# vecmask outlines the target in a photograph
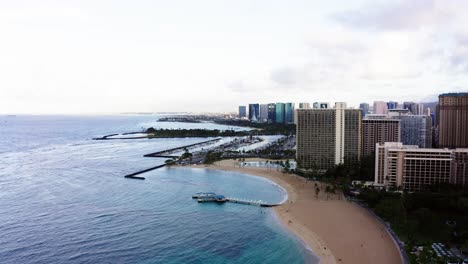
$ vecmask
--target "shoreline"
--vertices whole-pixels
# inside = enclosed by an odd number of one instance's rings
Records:
[[[400,253],[393,240],[382,223],[368,212],[359,206],[345,200],[341,194],[327,194],[323,191],[316,193],[315,188],[325,189],[323,183],[308,181],[301,177],[296,175],[282,173],[280,169],[260,167],[244,167],[238,165],[238,161],[232,160],[223,160],[211,165],[202,165],[180,166],[185,167],[232,171],[257,176],[268,179],[282,187],[287,193],[286,202],[273,208],[276,216],[285,229],[295,235],[313,255],[320,259],[320,264],[339,263],[379,263],[386,264],[401,263]],[[265,161],[257,158],[252,158],[245,161]]]
[[[272,216],[280,228],[286,233],[294,240],[303,247],[304,252],[306,259],[307,260],[314,260],[310,263],[315,263],[319,264],[323,263],[322,260],[318,254],[310,247],[309,243],[305,241],[302,237],[297,234],[292,230],[286,226],[280,218],[279,214],[274,209],[272,212]],[[306,261],[305,263],[309,263],[310,262]]]

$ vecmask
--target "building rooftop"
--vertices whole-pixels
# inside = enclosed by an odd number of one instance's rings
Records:
[[[468,92],[463,92],[461,93],[448,93],[440,94],[439,97],[444,96],[468,96]]]
[[[396,108],[392,109],[388,109],[389,112],[409,112],[409,109],[401,108]]]
[[[450,153],[454,150],[451,150],[446,148],[442,149],[428,148],[407,148],[406,146],[402,148],[395,147],[397,148],[391,147],[390,146],[389,151],[401,151],[412,152],[429,153]]]
[[[381,114],[367,114],[363,119],[363,121],[369,121],[367,120],[378,121],[395,122],[400,122],[400,120],[399,119],[395,119],[390,116],[391,115]]]
[[[377,143],[378,146],[384,146],[385,148],[400,149],[416,149],[420,148],[416,145],[403,145],[403,143],[399,142],[386,142],[383,144]]]

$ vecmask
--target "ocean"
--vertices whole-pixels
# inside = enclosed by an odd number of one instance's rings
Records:
[[[272,209],[236,204],[199,204],[190,197],[194,192],[211,191],[234,197],[267,201],[272,203],[282,201],[286,194],[280,186],[262,178],[231,172],[213,170],[184,168],[163,168],[143,174],[145,181],[122,178],[127,174],[163,163],[165,159],[143,158],[143,154],[208,140],[204,138],[119,140],[97,141],[90,139],[108,134],[138,131],[151,126],[158,128],[171,128],[246,129],[207,123],[184,123],[156,122],[158,116],[146,115],[81,116],[0,116],[0,263],[235,263],[318,263],[318,259],[294,236],[289,233],[279,222]]]

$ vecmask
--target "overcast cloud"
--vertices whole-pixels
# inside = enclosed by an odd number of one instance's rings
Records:
[[[0,113],[89,113],[143,111],[235,111],[240,104],[286,101],[299,102],[330,101],[345,101],[354,106],[363,101],[384,100],[436,100],[438,93],[454,91],[467,91],[468,71],[468,2],[463,0],[353,1],[258,0],[142,1],[0,1]]]

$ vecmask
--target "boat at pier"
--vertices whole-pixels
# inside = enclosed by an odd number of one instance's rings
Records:
[[[200,203],[201,202],[212,202],[223,203],[227,201],[226,197],[222,195],[215,195],[213,196],[201,197],[196,200]]]
[[[216,196],[216,193],[210,192],[198,192],[193,195],[192,196],[193,199],[203,198],[212,197]]]

